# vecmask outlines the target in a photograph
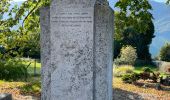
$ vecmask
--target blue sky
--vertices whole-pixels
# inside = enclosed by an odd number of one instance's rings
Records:
[[[153,0],[156,1],[161,2],[165,2],[167,0]],[[12,0],[15,1],[27,1],[25,0]],[[109,0],[109,2],[112,2],[114,0]]]
[[[162,2],[166,2],[168,0],[155,0],[153,1]]]

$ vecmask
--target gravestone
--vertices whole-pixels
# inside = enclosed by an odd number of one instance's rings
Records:
[[[112,79],[113,45],[113,31],[114,27],[113,24],[114,20],[113,11],[109,6],[107,0],[52,0],[50,7],[45,7],[40,9],[41,31],[41,50],[42,72],[42,92],[41,99],[44,100],[112,100]]]

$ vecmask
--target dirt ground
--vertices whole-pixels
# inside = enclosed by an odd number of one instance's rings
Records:
[[[114,100],[170,100],[170,87],[162,86],[162,89],[164,90],[157,90],[156,91],[155,86],[157,84],[148,82],[141,81],[137,81],[139,82],[134,85],[132,84],[126,84],[122,82],[120,78],[114,78],[113,81],[113,96]],[[145,86],[143,85],[146,84]]]
[[[40,94],[39,93],[33,94],[35,93],[24,93],[21,89],[21,87],[26,85],[27,84],[29,83],[21,82],[4,82],[0,84],[0,93],[5,93],[12,94],[13,100],[41,100],[37,98],[41,97],[40,96]]]
[[[126,84],[122,82],[120,78],[114,78],[113,81],[113,100],[170,100],[170,87],[162,87],[163,90],[156,90],[155,88],[155,84],[153,83],[148,82],[138,81],[138,84],[132,85],[134,84]],[[13,98],[13,100],[40,100],[40,93],[34,94],[36,93],[23,93],[21,89],[19,88],[21,87],[27,84],[28,83],[20,82],[11,82],[5,83],[5,82],[0,84],[0,93],[8,93],[12,94]],[[143,84],[146,84],[145,88],[144,86],[143,88]]]

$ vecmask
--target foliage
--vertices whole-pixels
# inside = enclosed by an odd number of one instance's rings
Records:
[[[158,83],[157,82],[160,77],[160,73],[156,73],[154,72],[149,68],[146,67],[144,68],[142,73],[135,73],[135,72],[128,74],[124,74],[122,77],[122,81],[126,83],[133,83],[140,79],[147,80],[148,79],[153,80],[154,83]]]
[[[152,21],[153,18],[151,12],[150,14],[150,10],[152,10],[152,8],[148,1],[149,0],[120,0],[116,3],[115,7],[116,7],[120,9],[120,11],[115,13],[115,40],[116,46],[115,48],[117,49],[115,53],[115,59],[118,54],[120,50],[123,45],[130,45],[134,47],[136,47],[138,56],[139,59],[146,60],[151,60],[151,56],[149,52],[149,45],[151,44],[152,40],[153,37],[154,39],[154,25]]]
[[[151,68],[147,67],[145,67],[141,70],[144,72],[152,73],[153,71],[152,72]]]
[[[165,3],[170,4],[170,0],[166,0],[168,1]]]
[[[130,74],[126,74],[122,76],[122,81],[126,83],[133,83],[140,79],[140,75],[137,73],[132,73]]]
[[[0,61],[0,79],[3,80],[15,80],[22,79],[26,79],[28,75],[27,70],[25,66],[26,65],[24,65],[18,60],[13,60],[11,59],[5,62],[6,61]]]
[[[135,62],[137,58],[136,49],[131,46],[127,46],[129,45],[122,47],[120,55],[120,57],[115,60],[115,64],[118,65],[123,64],[126,65],[124,64],[130,65],[134,65]]]
[[[134,69],[134,67],[133,66],[125,65],[121,65],[123,66],[119,66],[115,68],[113,74],[114,72],[114,76],[118,77],[122,77],[123,75],[132,73]]]
[[[0,3],[0,31],[4,31],[2,30],[6,27],[2,26],[7,22],[5,21],[1,20],[3,19],[3,15],[8,12],[8,11],[10,4],[9,2],[12,0],[1,0]]]
[[[121,19],[120,22],[121,25],[118,26],[121,27],[123,29],[130,26],[134,27],[138,32],[142,33],[146,32],[147,28],[148,30],[148,25],[153,17],[151,13],[150,14],[149,10],[152,10],[152,6],[149,4],[148,0],[134,0],[136,1],[132,0],[120,0],[115,4],[115,8],[116,7],[120,8],[120,14],[117,16]],[[125,22],[123,26],[121,22],[121,21]]]
[[[152,69],[148,67],[144,67],[142,70],[144,71],[141,73],[140,74],[140,78],[144,80],[149,79],[154,80],[152,81],[156,83],[159,78],[160,74],[161,73],[155,73]]]
[[[28,0],[22,3],[22,5],[20,6],[15,5],[12,9],[9,9],[10,1],[13,1],[11,0],[1,0],[1,4],[0,9],[2,12],[1,11],[1,16],[8,15],[8,18],[5,19],[1,18],[0,21],[1,26],[0,27],[0,38],[1,38],[0,42],[0,46],[4,48],[5,50],[5,51],[0,57],[4,59],[13,57],[14,56],[29,56],[33,58],[39,58],[40,53],[40,47],[39,43],[40,37],[39,39],[40,29],[39,10],[40,7],[49,5],[50,1],[51,0]],[[1,10],[4,9],[6,10]]]
[[[159,68],[153,65],[145,65],[143,66],[135,66],[134,72],[138,73],[142,73],[145,66],[146,67],[147,67],[151,69],[152,71],[157,72],[158,72],[159,69],[157,69]]]
[[[160,60],[165,61],[170,61],[170,43],[165,44],[162,48],[161,48],[159,56]]]

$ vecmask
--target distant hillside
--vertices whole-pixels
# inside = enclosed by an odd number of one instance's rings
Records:
[[[153,10],[151,12],[153,15],[154,19],[153,22],[154,20],[155,30],[155,35],[156,37],[154,38],[152,43],[150,47],[150,51],[153,57],[159,54],[159,51],[162,46],[167,42],[170,42],[170,6],[167,6],[166,4],[158,2],[152,1],[150,1],[151,6],[152,4]],[[110,4],[113,9],[116,10],[118,9],[114,8],[114,4],[115,4],[117,0],[111,0]]]

